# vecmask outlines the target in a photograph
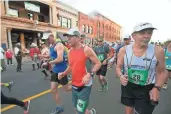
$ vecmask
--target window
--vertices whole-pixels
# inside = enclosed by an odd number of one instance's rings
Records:
[[[15,16],[18,17],[18,10],[16,9],[9,8],[8,11],[9,11],[9,15]]]
[[[28,13],[28,18],[31,20],[33,20],[33,14],[32,13]]]
[[[68,26],[66,27],[71,28],[71,19],[68,19]]]
[[[76,21],[76,27],[78,27],[78,21]]]
[[[45,22],[45,19],[43,15],[38,15],[38,20],[41,22]]]
[[[82,25],[82,32],[85,32],[85,25]]]
[[[62,24],[62,18],[63,17],[59,16],[58,21],[58,26],[60,26],[61,28]]]
[[[89,31],[88,28],[89,30],[89,26],[87,24],[86,29],[86,33],[90,32]]]
[[[93,32],[93,28],[91,27],[89,27],[90,29],[89,33],[92,34]]]
[[[67,20],[68,22],[67,18],[63,17],[62,18],[62,26],[63,28],[67,28]]]
[[[100,22],[98,20],[98,24],[97,25],[99,29],[100,27]]]

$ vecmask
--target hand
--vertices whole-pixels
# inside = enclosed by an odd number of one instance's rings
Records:
[[[149,95],[150,93],[150,100],[154,101],[158,101],[159,99],[159,90],[157,88],[153,88],[150,92]]]
[[[90,73],[88,73],[83,77],[82,81],[85,85],[89,83],[91,78],[91,77]]]
[[[104,60],[102,63],[102,65],[106,65],[107,64],[107,60]]]
[[[62,73],[58,73],[58,79],[60,80],[65,76],[63,72]]]
[[[128,82],[128,76],[126,75],[121,75],[120,77],[120,81],[123,86],[126,86]]]
[[[43,67],[48,65],[47,61],[46,63],[45,61],[41,66],[42,69]]]

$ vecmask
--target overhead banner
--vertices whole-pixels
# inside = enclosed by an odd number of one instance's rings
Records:
[[[25,9],[36,12],[40,13],[40,6],[27,2],[24,2],[25,8]]]

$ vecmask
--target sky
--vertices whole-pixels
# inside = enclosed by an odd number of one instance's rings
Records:
[[[86,14],[88,14],[93,11],[97,11],[115,22],[122,26],[122,31],[123,35],[127,34],[131,34],[133,30],[133,28],[137,23],[144,22],[149,22],[153,24],[153,26],[157,28],[159,30],[155,30],[152,37],[152,41],[158,41],[162,42],[168,39],[171,39],[171,0],[58,0],[72,6],[82,12]]]

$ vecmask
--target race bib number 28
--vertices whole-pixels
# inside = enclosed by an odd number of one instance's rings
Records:
[[[146,70],[138,70],[128,69],[128,80],[133,83],[138,85],[142,85],[142,86],[146,85],[148,78],[148,71]]]

